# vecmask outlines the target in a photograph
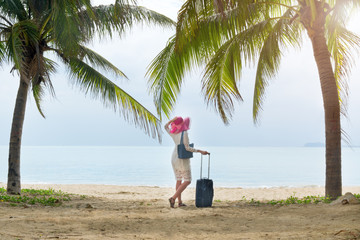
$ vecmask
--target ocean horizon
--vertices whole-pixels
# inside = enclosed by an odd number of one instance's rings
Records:
[[[142,186],[173,187],[175,181],[171,165],[171,156],[174,146],[41,146],[23,146],[21,160],[21,179],[22,183],[38,184],[42,183],[53,184],[96,184]],[[325,147],[217,147],[205,146],[200,148],[207,149],[210,153],[210,179],[213,179],[215,187],[239,187],[246,188],[325,186]],[[355,147],[351,148],[343,147],[342,152],[342,172],[343,186],[360,186],[360,176],[357,171],[360,167],[360,148]],[[0,182],[6,183],[7,179],[8,159],[8,146],[0,146]],[[201,154],[195,154],[191,161],[193,181],[191,185],[195,186],[196,179],[200,179],[200,170]],[[208,171],[208,157],[203,155],[203,177],[207,177]]]

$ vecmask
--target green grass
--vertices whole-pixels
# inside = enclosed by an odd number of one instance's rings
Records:
[[[299,198],[295,196],[290,196],[289,198],[282,200],[271,200],[266,202],[262,202],[254,200],[255,199],[247,200],[244,195],[240,201],[240,202],[244,202],[253,205],[267,204],[272,205],[277,205],[281,206],[295,204],[303,204],[301,205],[310,204],[329,203],[333,202],[332,201],[329,197],[319,196],[308,196],[301,198]],[[354,194],[354,195],[360,202],[360,194]]]
[[[37,204],[47,206],[57,206],[61,205],[65,201],[71,201],[70,194],[60,191],[56,191],[52,189],[45,190],[43,189],[35,190],[37,189],[22,189],[21,195],[8,195],[5,188],[0,188],[0,202],[4,202],[9,203],[10,206],[15,206],[27,204],[33,205]]]
[[[315,196],[307,196],[303,198],[300,199],[300,198],[294,196],[290,196],[290,197],[284,200],[272,200],[268,202],[267,203],[267,204],[274,205],[281,205],[300,204],[310,204],[327,203],[331,203],[331,201],[329,197]]]

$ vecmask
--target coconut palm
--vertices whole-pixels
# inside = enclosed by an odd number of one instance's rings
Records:
[[[158,13],[136,5],[136,1],[118,0],[111,5],[92,6],[90,0],[0,0],[0,60],[13,65],[13,70],[18,73],[20,81],[14,112],[11,133],[9,151],[9,165],[7,191],[13,194],[20,194],[21,189],[20,178],[20,154],[22,131],[28,92],[31,92],[41,115],[44,115],[41,106],[42,100],[47,89],[54,95],[54,91],[51,81],[51,74],[55,72],[58,65],[52,58],[57,58],[67,67],[74,84],[78,86],[87,94],[99,99],[107,106],[119,111],[127,121],[144,130],[149,135],[161,141],[160,120],[122,89],[100,72],[102,70],[113,72],[116,77],[126,78],[125,74],[114,65],[97,53],[86,47],[86,44],[96,36],[103,37],[115,34],[121,34],[139,22],[164,26],[170,26],[174,25],[173,21]]]
[[[150,64],[148,71],[150,90],[154,95],[154,101],[157,107],[158,114],[164,114],[168,117],[175,104],[182,85],[184,74],[193,67],[205,67],[202,82],[202,89],[206,101],[216,109],[225,124],[229,123],[234,110],[234,101],[243,100],[238,88],[243,67],[256,65],[256,72],[253,105],[253,120],[257,123],[269,80],[277,75],[284,50],[291,48],[300,48],[304,37],[308,36],[311,42],[320,80],[325,114],[326,152],[326,179],[325,194],[333,198],[342,195],[341,160],[341,131],[340,119],[341,113],[346,113],[345,99],[347,94],[346,79],[350,70],[353,53],[360,47],[360,37],[346,29],[346,21],[352,10],[360,8],[360,0],[189,0],[184,3],[179,12],[176,33],[168,42],[166,46]]]

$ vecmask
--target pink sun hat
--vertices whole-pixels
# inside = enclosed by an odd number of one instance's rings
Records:
[[[183,119],[182,117],[177,117],[171,124],[171,128],[170,132],[174,134],[181,133],[179,132],[185,131],[191,129],[189,128],[190,122],[190,118],[187,118],[189,117]]]

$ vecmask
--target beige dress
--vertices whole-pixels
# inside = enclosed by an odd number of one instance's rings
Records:
[[[183,180],[184,181],[191,181],[191,174],[190,159],[180,159],[178,158],[177,145],[180,144],[181,136],[181,132],[177,134],[174,134],[170,133],[170,129],[166,126],[165,125],[165,129],[172,138],[175,144],[175,147],[172,154],[172,165],[176,180],[179,181]],[[186,150],[191,152],[195,152],[198,151],[194,148],[189,147],[189,139],[187,131],[184,131],[183,140]]]

